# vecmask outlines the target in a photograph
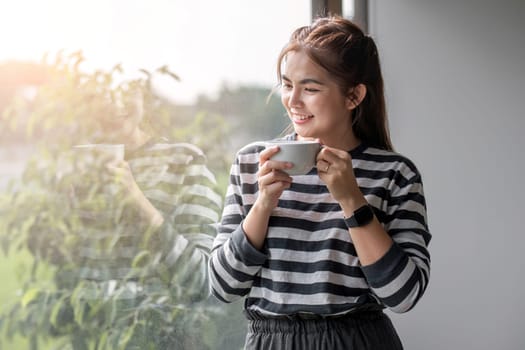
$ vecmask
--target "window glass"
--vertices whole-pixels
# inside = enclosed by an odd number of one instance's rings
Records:
[[[342,15],[346,18],[353,18],[354,14],[354,0],[342,0]]]
[[[203,0],[94,1],[86,2],[25,0],[11,3],[3,12],[0,30],[7,34],[0,56],[0,280],[0,349],[241,349],[247,326],[242,314],[242,300],[227,305],[209,296],[206,261],[223,203],[230,164],[237,149],[246,143],[278,136],[288,123],[277,93],[270,94],[277,83],[275,66],[278,54],[294,28],[310,23],[310,2],[302,0],[279,1]]]

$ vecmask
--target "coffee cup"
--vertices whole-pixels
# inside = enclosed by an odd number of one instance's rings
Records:
[[[299,140],[295,141],[289,140],[274,140],[266,142],[266,148],[275,146],[279,146],[279,152],[272,156],[270,159],[285,162],[289,162],[293,164],[292,168],[283,170],[290,175],[305,175],[316,165],[316,157],[321,148],[321,146],[319,142],[311,140]]]

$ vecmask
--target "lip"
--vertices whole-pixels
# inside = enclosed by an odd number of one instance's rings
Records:
[[[313,118],[313,115],[308,114],[294,113],[293,112],[289,114],[291,114],[291,118],[294,123],[298,124],[302,124],[307,122]]]

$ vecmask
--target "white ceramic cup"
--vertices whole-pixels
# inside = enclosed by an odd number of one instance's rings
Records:
[[[289,169],[283,170],[290,175],[305,175],[316,165],[316,157],[321,148],[320,142],[314,141],[307,141],[273,140],[265,143],[266,147],[278,146],[280,150],[270,159],[274,160],[293,163],[293,167]]]

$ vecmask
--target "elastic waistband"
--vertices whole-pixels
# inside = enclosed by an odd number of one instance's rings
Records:
[[[244,314],[248,320],[263,320],[270,319],[293,320],[333,320],[356,319],[376,319],[382,317],[383,313],[382,309],[372,308],[367,308],[365,309],[353,310],[343,314],[333,315],[323,315],[308,313],[300,313],[285,315],[267,315],[255,310],[245,309]]]
[[[307,332],[322,331],[328,329],[332,329],[339,325],[344,328],[349,328],[356,327],[364,323],[372,322],[387,317],[382,310],[371,310],[350,312],[342,315],[327,315],[327,316],[303,313],[288,315],[265,315],[253,310],[244,310],[244,314],[248,320],[249,331],[256,333],[267,332],[267,333],[280,332]]]

